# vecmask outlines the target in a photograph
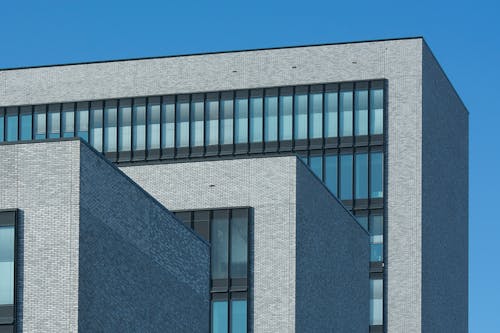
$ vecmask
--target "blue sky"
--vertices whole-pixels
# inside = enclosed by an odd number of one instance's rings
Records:
[[[500,74],[500,5],[492,1],[333,1],[236,1],[93,1],[47,1],[2,1],[0,7],[0,68],[153,56],[242,49],[416,36],[424,36],[437,58],[470,111],[470,332],[497,332],[500,324],[499,250],[496,245],[500,236],[500,217],[489,212],[498,203],[500,186],[500,140],[495,136],[499,134],[500,114],[499,82]]]

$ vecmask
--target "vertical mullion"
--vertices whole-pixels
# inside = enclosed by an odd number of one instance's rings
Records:
[[[340,131],[340,120],[341,122],[340,115],[342,110],[340,108],[341,90],[341,84],[338,84],[337,87],[337,147],[341,146],[340,145],[340,140],[341,136]]]
[[[131,101],[131,110],[130,115],[131,117],[130,122],[131,126],[130,141],[130,152],[131,160],[133,160],[135,151],[134,146],[134,128],[135,124],[134,120],[135,116],[134,108],[135,104],[135,98],[132,98]]]
[[[149,116],[149,105],[150,99],[151,98],[147,97],[145,99],[145,146],[144,144],[145,152],[145,158],[143,159],[147,159],[148,153],[149,153],[150,145],[148,134],[149,131],[148,131],[150,123],[148,122],[150,121]]]
[[[228,262],[227,270],[228,272],[228,296],[229,294],[228,301],[228,332],[231,332],[232,320],[231,321],[232,313],[232,306],[231,279],[231,245],[232,239],[231,235],[232,231],[232,209],[229,209],[228,212],[228,256],[227,254]]]
[[[277,116],[276,123],[277,123],[276,126],[277,126],[276,131],[277,136],[276,134],[277,151],[280,151],[281,135],[281,131],[280,127],[281,123],[280,119],[281,115],[280,108],[280,98],[282,90],[282,88],[278,88],[277,91],[277,101],[276,118]]]

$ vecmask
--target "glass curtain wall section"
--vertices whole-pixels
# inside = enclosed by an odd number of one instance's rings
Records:
[[[19,129],[20,131],[19,136],[19,140],[25,141],[30,140],[32,140],[32,128],[33,122],[32,111],[32,107],[30,106],[24,106],[20,108],[20,120],[19,118],[20,124]]]
[[[60,104],[52,104],[48,106],[47,125],[47,134],[48,138],[59,138],[60,136],[61,113]]]
[[[265,122],[264,123],[264,138],[265,142],[276,142],[278,137],[278,100],[277,93],[276,89],[267,89],[266,92],[264,107]]]
[[[132,124],[132,103],[131,99],[124,99],[119,101],[118,122],[119,125],[118,130],[118,146],[119,152],[131,152]]]
[[[6,141],[12,142],[17,141],[18,141],[18,121],[19,123],[18,117],[19,119],[17,107],[8,107],[6,110],[6,124],[5,129]]]
[[[280,127],[279,131],[280,135],[280,141],[285,141],[292,140],[293,136],[293,89],[286,89],[282,88],[280,91],[279,107]]]
[[[323,92],[311,92],[309,96],[309,137],[312,139],[319,139],[323,137]]]
[[[147,127],[146,131],[147,135],[147,150],[150,151],[160,150],[160,133],[161,111],[160,97],[152,97],[148,98],[147,109]]]
[[[62,137],[67,138],[74,137],[75,135],[75,104],[73,103],[66,103],[62,105],[62,113],[61,115],[62,119],[61,123],[62,129]]]
[[[191,145],[194,146],[200,147],[204,145],[204,100],[202,95],[193,96],[191,103]]]
[[[175,98],[172,96],[164,96],[162,99],[161,120],[162,118],[161,131],[161,149],[170,149],[174,148],[175,144]]]
[[[249,111],[248,94],[246,91],[238,91],[236,96],[235,103],[235,108],[234,112],[235,124],[234,122],[235,130],[235,134],[234,136],[236,144],[243,144],[248,142],[248,129],[249,125],[248,120]]]
[[[118,114],[118,106],[116,100],[110,100],[106,102],[104,108],[104,147],[103,151],[106,153],[117,152],[117,142],[118,138],[117,134]]]
[[[46,137],[46,105],[36,105],[34,108],[34,139],[38,140],[45,139]]]

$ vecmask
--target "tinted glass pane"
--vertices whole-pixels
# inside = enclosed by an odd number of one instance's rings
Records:
[[[295,139],[307,139],[308,119],[307,109],[308,103],[308,95],[304,94],[299,94],[295,96],[295,106],[294,104],[295,112],[295,131],[294,135]]]
[[[353,160],[352,155],[348,154],[341,154],[340,157],[340,199],[345,200],[351,200],[353,196],[352,195],[352,183],[353,177],[352,164]]]
[[[219,102],[214,100],[206,101],[206,118],[207,116],[206,123],[206,145],[218,145],[219,129]]]
[[[196,210],[193,214],[193,227],[196,232],[205,239],[205,240],[210,241],[209,234],[209,212],[207,211],[202,211],[196,212]]]
[[[278,124],[277,113],[278,113],[277,106],[278,98],[275,96],[266,96],[265,99],[265,142],[277,141]]]
[[[199,100],[197,101],[192,101],[191,106],[191,142],[192,146],[203,146],[204,142],[204,100]]]
[[[102,102],[91,102],[90,119],[90,143],[97,151],[102,151],[103,137],[103,107]]]
[[[132,117],[132,113],[131,100],[120,100],[120,104],[118,116],[119,118],[119,128],[118,132],[119,136],[119,151],[123,152],[131,150],[131,135],[132,131],[131,129]]]
[[[383,261],[383,219],[382,215],[371,215],[369,221],[370,225],[369,226],[370,239],[371,247],[371,261],[376,262]]]
[[[243,99],[239,98],[235,100],[235,143],[248,143],[248,99]]]
[[[104,152],[117,152],[117,121],[118,116],[117,105],[116,101],[107,101],[104,110]]]
[[[368,231],[368,216],[357,216],[357,218],[358,222],[362,225],[364,229]]]
[[[213,218],[211,228],[211,249],[212,279],[228,279],[228,238],[229,230],[228,211],[215,211],[213,214]]]
[[[356,199],[361,199],[368,198],[368,153],[359,153],[355,155],[355,195]]]
[[[48,114],[47,124],[48,128],[47,127],[48,137],[51,138],[59,138],[60,136],[60,105],[49,105]]]
[[[6,133],[6,141],[17,141],[18,139],[18,112],[17,108],[7,108],[6,116],[7,120]]]
[[[225,100],[221,100],[220,108],[220,114],[221,118],[220,125],[220,144],[233,144],[233,99],[228,100],[224,99]]]
[[[148,101],[147,124],[147,149],[160,149],[160,118],[161,108],[159,98],[150,98]]]
[[[383,198],[383,152],[375,152],[370,155],[370,174],[371,198]]]
[[[247,300],[232,300],[231,305],[231,333],[247,333]]]
[[[293,115],[293,96],[280,96],[280,140],[292,140]]]
[[[212,333],[228,333],[228,301],[212,301]]]
[[[263,128],[263,103],[261,97],[251,97],[250,100],[250,142],[262,142],[263,138],[262,130]]]
[[[325,137],[337,137],[338,117],[338,93],[329,92],[325,94]]]
[[[368,135],[368,90],[360,90],[355,92],[355,135]]]
[[[89,112],[88,103],[79,103],[77,104],[76,125],[76,132],[77,136],[78,136],[87,141],[88,141],[88,132]]]
[[[0,296],[0,305],[8,305],[13,304],[14,300],[14,226],[1,226],[0,229]]]
[[[5,122],[3,111],[4,110],[0,109],[0,142],[3,142],[4,140],[4,120]]]
[[[46,108],[43,104],[39,106],[35,106],[34,121],[34,128],[35,136],[34,134],[35,139],[45,139],[46,137],[46,114],[45,112]]]
[[[336,196],[337,196],[337,157],[336,155],[333,155],[329,156],[325,156],[325,183],[329,190]]]
[[[171,102],[164,101],[162,108],[163,115],[162,116],[163,120],[162,127],[163,125],[162,132],[162,141],[161,139],[162,148],[173,148],[175,141],[175,103]],[[163,98],[166,99],[168,98]]]
[[[370,325],[383,325],[383,280],[377,279],[379,280],[370,280]]]
[[[20,140],[31,140],[32,138],[32,120],[31,107],[21,107],[20,116]]]
[[[248,246],[248,214],[246,209],[236,209],[232,211],[231,228],[231,278],[247,278],[247,268]]]
[[[178,219],[184,223],[190,228],[191,228],[191,212],[179,212],[175,214]]]
[[[323,93],[311,93],[310,96],[310,106],[309,110],[310,114],[309,125],[309,134],[310,138],[321,138],[323,135]]]
[[[353,127],[352,119],[353,117],[352,112],[353,114],[352,106],[353,108],[353,95],[352,91],[342,91],[340,94],[340,137],[347,136],[353,136],[352,126]]]
[[[370,93],[370,101],[371,105],[370,106],[371,110],[370,121],[370,134],[382,134],[383,132],[383,89],[372,89]]]
[[[74,131],[74,122],[75,118],[74,107],[75,105],[72,103],[66,103],[68,104],[63,104],[62,111],[62,136],[67,138],[68,137],[73,137],[75,136]]]
[[[322,161],[322,156],[310,156],[309,163],[310,163],[310,167],[314,174],[321,179],[322,179],[322,172],[323,174],[322,168],[323,170]]]
[[[186,99],[186,101],[177,102],[176,114],[177,120],[176,118],[177,123],[176,128],[176,147],[189,147],[189,103]]]
[[[145,100],[141,98],[142,99],[134,99],[133,112],[133,132],[132,136],[133,140],[133,150],[138,151],[145,150],[146,146],[146,107]]]

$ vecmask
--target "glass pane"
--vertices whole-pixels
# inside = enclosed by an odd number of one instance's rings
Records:
[[[235,143],[248,143],[248,99],[239,98],[235,100]]]
[[[13,107],[15,108],[7,108],[7,112],[6,115],[7,119],[6,134],[6,141],[17,141],[18,139],[18,112],[17,107]]]
[[[14,234],[15,236],[14,226],[0,226],[0,277],[1,275],[0,284],[0,305],[11,305],[14,301]]]
[[[177,111],[176,140],[176,147],[189,147],[189,101],[183,101],[177,102],[177,107],[176,111]]]
[[[265,99],[265,141],[268,142],[277,141],[278,124],[277,113],[277,104],[278,100],[277,96],[266,96]]]
[[[212,301],[212,333],[228,333],[228,301]]]
[[[3,111],[4,110],[0,109],[0,142],[3,142],[4,140],[4,116]]]
[[[178,212],[174,214],[176,217],[190,228],[191,228],[191,212]]]
[[[215,211],[213,214],[213,218],[211,227],[211,249],[212,279],[228,279],[228,221],[228,211]]]
[[[140,151],[145,150],[146,146],[146,106],[145,99],[134,99],[133,112],[133,131],[132,135],[133,141],[133,145],[132,147],[133,151]]]
[[[323,167],[322,164],[322,156],[310,156],[309,163],[310,163],[310,167],[314,174],[322,180]]]
[[[370,120],[370,134],[374,135],[383,133],[383,89],[372,89],[370,93],[370,105],[371,111]]]
[[[363,199],[368,198],[368,153],[357,153],[355,156],[355,199]]]
[[[48,106],[47,124],[48,128],[47,129],[48,134],[48,138],[59,138],[60,136],[60,105],[54,104]]]
[[[329,190],[336,196],[337,196],[337,167],[338,169],[337,162],[337,155],[332,155],[328,156],[325,156],[325,183]]]
[[[203,146],[204,142],[204,103],[203,99],[198,101],[193,101],[191,104],[191,142],[192,146]]]
[[[294,135],[295,139],[307,139],[308,119],[307,111],[308,101],[308,95],[304,94],[299,94],[295,96],[295,131]]]
[[[379,262],[383,261],[383,215],[371,215],[369,221],[370,225],[369,226],[370,239],[371,247],[371,262]]]
[[[368,230],[368,216],[358,216],[356,217],[358,221],[363,227],[367,232]]]
[[[195,211],[193,215],[193,227],[196,232],[205,239],[205,240],[210,241],[209,234],[209,212],[207,211]]]
[[[63,137],[67,138],[70,137],[74,137],[74,104],[72,103],[66,103],[68,104],[63,104],[62,111],[62,129]]]
[[[240,278],[247,278],[247,269],[248,247],[248,211],[245,209],[235,209],[232,214],[231,225],[231,275],[231,279]]]
[[[147,122],[148,126],[147,131],[147,149],[160,149],[160,117],[161,109],[160,102],[158,98],[155,99],[151,98],[148,102]]]
[[[309,133],[310,138],[322,138],[323,134],[323,93],[311,93],[310,96],[310,106]]]
[[[91,102],[90,119],[90,143],[97,151],[102,151],[103,139],[103,107],[102,102]]]
[[[164,101],[162,110],[163,114],[162,142],[162,148],[173,148],[175,141],[175,103],[171,102]]]
[[[40,106],[35,106],[34,123],[35,139],[45,139],[46,137],[46,112],[45,114],[46,109],[45,105],[38,105]]]
[[[20,114],[20,140],[31,140],[32,138],[32,120],[31,107],[21,107]]]
[[[220,114],[221,118],[220,125],[220,144],[232,144],[233,142],[233,99],[225,99],[221,101],[220,108]]]
[[[370,280],[370,325],[383,325],[383,280],[378,279],[376,280]]]
[[[345,200],[352,200],[352,183],[353,173],[352,169],[353,157],[351,154],[341,154],[340,157],[340,199]]]
[[[131,100],[120,100],[119,115],[118,113],[119,121],[119,151],[123,152],[127,151],[127,152],[131,151],[131,131],[132,115]]]
[[[280,96],[280,140],[292,140],[293,115],[293,96]]]
[[[338,117],[338,93],[329,92],[325,94],[325,137],[337,137]]]
[[[383,152],[375,152],[370,154],[370,176],[371,198],[383,198]]]
[[[78,136],[87,141],[88,141],[88,124],[89,118],[88,103],[84,102],[86,103],[78,103],[77,105],[76,126],[77,136]]]
[[[104,112],[104,152],[117,152],[117,120],[118,114],[116,101],[106,101]]]
[[[353,93],[352,91],[342,91],[340,94],[340,137],[347,136],[352,136],[353,133],[352,128],[353,126],[352,121],[353,114],[352,116]]]
[[[360,135],[368,135],[368,90],[360,90],[355,92],[355,135],[359,136]]]
[[[251,97],[250,100],[250,142],[262,142],[263,138],[263,135],[262,131],[263,127],[263,102],[261,97]]]
[[[247,300],[231,300],[231,333],[247,333]]]
[[[218,131],[219,125],[218,120],[219,122],[219,102],[215,100],[211,100],[206,102],[206,111],[207,115],[206,128],[206,145],[218,145],[218,139],[219,135]]]

